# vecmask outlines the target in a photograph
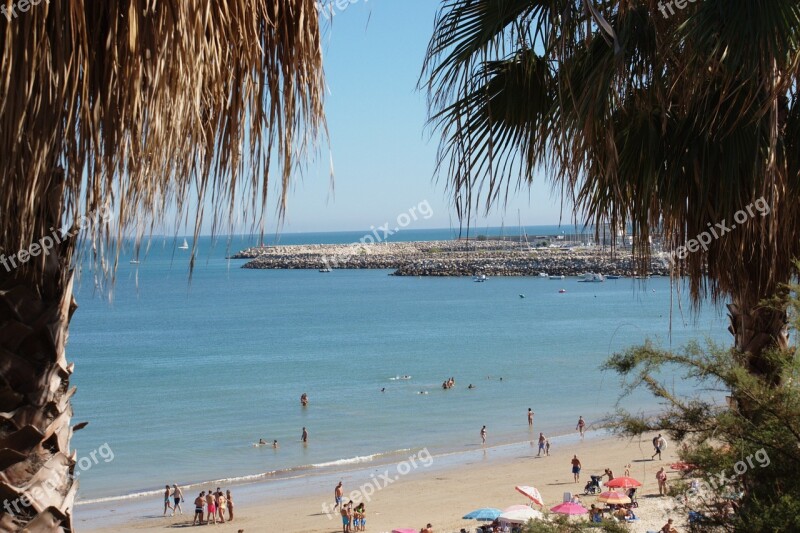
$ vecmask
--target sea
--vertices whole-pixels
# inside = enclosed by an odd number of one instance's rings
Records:
[[[649,340],[666,349],[679,349],[691,341],[730,344],[726,315],[708,302],[695,311],[667,278],[609,280],[603,283],[578,283],[577,278],[554,280],[538,277],[489,278],[484,284],[469,278],[393,277],[388,270],[242,270],[243,261],[226,259],[233,253],[258,243],[257,237],[225,238],[201,237],[196,244],[197,262],[189,275],[189,251],[177,249],[184,237],[154,237],[132,265],[133,246],[124,247],[112,293],[97,290],[92,274],[84,269],[76,285],[77,310],[71,324],[67,358],[75,364],[74,423],[89,422],[71,441],[79,460],[79,504],[152,497],[174,482],[185,487],[320,475],[360,465],[395,461],[425,447],[432,454],[451,455],[480,449],[480,429],[485,424],[491,446],[529,441],[541,431],[552,438],[573,433],[579,415],[596,429],[619,407],[638,413],[656,413],[662,406],[645,391],[625,395],[625,385],[616,374],[600,369],[609,356]],[[365,235],[364,231],[270,235],[267,244],[353,243]],[[453,239],[456,230],[408,230],[392,235],[394,242]],[[660,376],[674,392],[698,394],[698,385],[676,372]],[[581,232],[577,228],[537,226],[523,228],[527,236]],[[535,412],[535,430],[527,428],[527,408]],[[454,388],[443,391],[441,383],[453,376]],[[308,393],[309,406],[300,407],[300,394]],[[307,445],[300,440],[303,427],[310,433]],[[476,233],[499,233],[501,228],[486,228]],[[261,439],[280,446],[253,446]]]

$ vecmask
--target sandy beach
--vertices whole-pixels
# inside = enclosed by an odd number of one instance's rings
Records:
[[[515,485],[533,485],[539,489],[548,508],[561,502],[565,492],[581,494],[590,474],[600,474],[609,467],[617,478],[622,476],[626,464],[631,463],[631,476],[645,484],[639,490],[638,520],[630,528],[634,533],[660,529],[669,516],[683,532],[683,513],[674,510],[673,498],[658,496],[655,474],[663,465],[672,481],[679,477],[668,466],[676,460],[674,444],[663,453],[663,460],[650,460],[653,450],[649,439],[635,440],[621,439],[608,436],[588,435],[584,440],[560,446],[556,438],[549,457],[536,457],[535,442],[514,445],[480,448],[447,456],[426,456],[420,452],[413,452],[412,459],[326,476],[309,476],[301,482],[301,494],[290,495],[271,482],[240,488],[250,496],[241,500],[236,497],[235,520],[231,523],[213,525],[215,531],[331,533],[342,530],[340,517],[335,512],[325,515],[333,504],[333,490],[337,479],[343,480],[346,500],[352,491],[367,484],[376,487],[366,503],[367,515],[367,531],[387,532],[395,528],[420,528],[430,521],[437,532],[474,531],[479,523],[460,518],[465,514],[480,507],[502,508],[527,502],[515,489]],[[160,502],[154,498],[144,502],[117,502],[77,507],[76,524],[80,531],[108,532],[129,531],[155,532],[190,526],[196,491],[187,491],[184,515],[162,518]],[[574,453],[583,464],[580,483],[573,482],[569,465]],[[595,502],[594,496],[581,496],[586,507]],[[241,492],[233,487],[234,496]],[[532,440],[539,432],[531,432]]]

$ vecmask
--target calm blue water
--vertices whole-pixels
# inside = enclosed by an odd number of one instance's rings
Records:
[[[387,276],[388,271],[264,271],[240,269],[242,261],[227,261],[224,242],[212,249],[209,238],[199,242],[200,260],[189,283],[187,274],[188,254],[156,239],[139,268],[122,261],[112,303],[95,295],[88,276],[77,292],[79,307],[72,322],[68,356],[75,364],[74,422],[91,421],[72,441],[80,457],[108,442],[115,457],[81,473],[81,498],[85,500],[149,491],[174,482],[181,484],[323,465],[381,453],[426,446],[432,451],[462,451],[478,446],[480,426],[487,424],[491,443],[528,441],[527,407],[536,411],[536,429],[551,434],[572,430],[579,414],[594,422],[613,410],[620,389],[617,377],[597,370],[609,354],[652,337],[674,347],[705,336],[727,343],[726,320],[715,309],[705,309],[695,322],[676,316],[669,339],[669,280],[655,277],[645,285],[628,279],[592,284],[534,278],[492,278],[480,285],[467,278],[416,278]],[[362,234],[354,233],[283,235],[281,242],[352,242]],[[414,240],[448,238],[449,230],[427,230],[397,234]],[[657,405],[645,394],[625,401],[639,409],[653,409]],[[281,443],[278,451],[251,446],[260,438]],[[454,390],[441,391],[441,382],[452,375],[458,380]],[[302,426],[309,428],[310,442],[306,448],[299,443]],[[298,398],[303,391],[310,395],[310,407],[301,409]],[[691,385],[675,376],[674,388],[689,392]],[[230,248],[237,251],[253,242],[237,240]],[[411,374],[411,381],[394,381],[390,377]]]

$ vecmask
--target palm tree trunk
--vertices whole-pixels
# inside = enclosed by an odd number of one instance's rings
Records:
[[[788,316],[785,308],[776,308],[763,305],[743,305],[740,299],[734,298],[734,302],[728,305],[730,323],[729,330],[734,336],[735,342],[735,349],[744,356],[744,363],[751,374],[758,376],[774,386],[780,385],[783,365],[779,357],[770,355],[769,352],[776,350],[786,353],[789,345],[788,330]]]
[[[72,412],[70,400],[76,389],[68,387],[73,365],[67,364],[65,353],[70,319],[76,307],[72,295],[72,273],[64,270],[63,249],[54,251],[45,261],[44,282],[35,285],[26,280],[23,273],[0,267],[0,503],[0,532],[22,531],[39,533],[72,531],[72,509],[78,484],[74,478],[75,459],[68,446],[74,430],[83,426],[70,427]]]

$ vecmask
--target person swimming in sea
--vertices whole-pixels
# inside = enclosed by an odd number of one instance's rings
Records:
[[[262,438],[260,438],[257,444],[257,446],[260,446],[265,445],[268,443]]]
[[[469,384],[468,389],[472,389],[476,388],[473,384]]]
[[[301,405],[304,407],[308,405],[308,395],[305,393],[303,393],[300,398]]]
[[[279,447],[278,442],[277,440],[274,440],[272,446],[275,450],[276,449]]]

